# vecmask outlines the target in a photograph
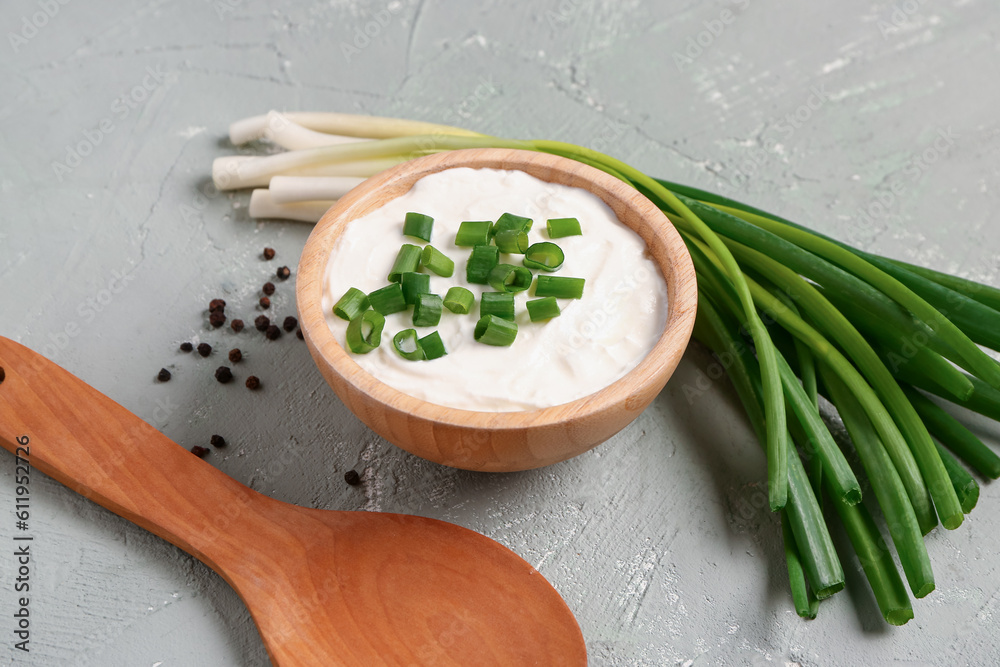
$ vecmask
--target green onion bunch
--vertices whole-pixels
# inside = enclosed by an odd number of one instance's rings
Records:
[[[844,528],[886,622],[899,626],[914,617],[910,597],[922,598],[936,588],[923,537],[939,524],[955,530],[978,500],[979,486],[970,471],[992,480],[1000,476],[1000,458],[929,395],[1000,420],[1000,365],[981,348],[1000,350],[1000,289],[865,252],[782,218],[725,197],[650,176],[608,155],[563,142],[507,140],[429,123],[338,114],[271,114],[234,123],[230,135],[236,145],[262,137],[291,150],[270,156],[219,158],[212,169],[217,188],[226,189],[266,185],[272,177],[283,177],[282,194],[254,191],[267,217],[285,217],[280,207],[321,208],[342,194],[343,177],[361,177],[420,155],[461,148],[492,147],[534,150],[570,158],[606,172],[634,186],[662,210],[680,232],[692,256],[700,289],[695,337],[720,357],[766,454],[769,506],[780,514],[792,600],[799,616],[815,618],[818,602],[844,588],[844,572],[827,527],[835,515]],[[860,461],[902,570],[901,574],[875,520],[862,498],[861,486],[847,458]],[[850,438],[837,443],[821,412],[820,395],[836,408]],[[288,191],[309,192],[310,200],[296,200]],[[540,262],[555,261],[539,252]],[[330,195],[317,203],[317,192]]]

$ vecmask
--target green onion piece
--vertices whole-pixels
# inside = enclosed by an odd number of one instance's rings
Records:
[[[488,245],[477,245],[474,246],[467,263],[466,272],[466,278],[469,283],[480,284],[487,284],[490,271],[499,263],[499,250],[496,246]]]
[[[364,354],[378,347],[381,341],[381,336],[385,323],[385,316],[374,310],[367,310],[352,320],[346,329],[346,341],[351,351],[357,354]]]
[[[504,292],[484,292],[481,297],[480,306],[480,317],[492,314],[504,319],[513,321],[515,316],[514,302],[514,298],[512,294]]]
[[[443,305],[452,312],[458,314],[466,314],[470,312],[475,300],[474,294],[469,290],[460,286],[454,286],[449,289],[444,298]]]
[[[506,292],[515,293],[523,291],[530,287],[533,277],[531,273],[528,269],[508,264],[499,264],[492,268],[487,277],[488,283],[495,289],[500,292]]]
[[[429,360],[437,359],[448,354],[438,332],[438,331],[434,331],[428,335],[418,339],[418,343],[424,352],[424,359]]]
[[[416,304],[420,294],[430,293],[430,277],[428,274],[412,272],[406,272],[401,275],[400,284],[406,305],[412,305]]]
[[[582,235],[581,227],[578,219],[574,217],[547,219],[546,226],[549,237],[555,239],[569,236]]]
[[[421,256],[422,265],[437,275],[444,277],[452,277],[454,270],[454,261],[432,246],[428,245],[423,248]]]
[[[582,298],[585,281],[585,279],[581,278],[542,275],[538,275],[536,280],[535,295],[540,297],[545,296],[552,296],[560,298]]]
[[[388,277],[389,282],[399,283],[401,274],[408,272],[416,272],[420,266],[420,262],[422,249],[418,246],[410,244],[403,244],[398,252]]]
[[[511,254],[524,254],[529,246],[528,236],[526,232],[518,230],[503,230],[496,234],[494,238],[494,242],[501,252]]]
[[[443,301],[439,295],[428,293],[420,293],[414,307],[412,322],[414,326],[436,326],[439,322],[441,318]]]
[[[416,330],[411,328],[400,331],[393,338],[393,345],[397,353],[405,359],[413,361],[424,360],[424,352],[419,342]]]
[[[353,287],[348,290],[333,307],[333,312],[336,316],[349,322],[369,308],[369,303],[368,296],[359,289]]]
[[[517,334],[517,326],[515,322],[490,314],[481,317],[477,323],[474,332],[475,341],[494,346],[510,346],[514,341]]]
[[[535,322],[549,319],[560,315],[560,310],[556,298],[552,296],[527,301],[525,304],[531,321]]]
[[[456,246],[470,246],[485,245],[489,243],[491,223],[490,221],[462,221],[456,234],[455,243]]]
[[[548,242],[539,242],[528,247],[524,254],[523,264],[526,267],[539,270],[550,271],[555,271],[563,264],[565,257],[561,248],[555,244]]]
[[[533,219],[508,213],[503,213],[492,227],[492,235],[495,236],[503,231],[512,230],[522,231],[526,233],[530,230],[533,224]]]
[[[384,316],[405,310],[407,306],[400,283],[393,283],[368,294],[368,299],[372,308]]]
[[[421,239],[428,242],[431,240],[432,229],[434,220],[433,217],[423,214],[412,212],[406,213],[403,229],[403,234],[409,236]]]

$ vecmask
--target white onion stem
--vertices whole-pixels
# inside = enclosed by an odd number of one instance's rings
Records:
[[[283,176],[275,176],[270,179],[269,189],[272,200],[277,203],[290,203],[308,201],[339,199],[366,179],[358,177]]]
[[[317,132],[347,137],[380,139],[423,134],[446,134],[462,136],[484,136],[478,133],[452,126],[401,119],[361,115],[321,112],[286,112],[278,115],[309,130]],[[265,137],[270,113],[243,119],[232,123],[229,130],[231,143],[238,145]]]
[[[249,215],[253,218],[271,218],[288,219],[314,223],[318,222],[325,212],[337,202],[333,201],[315,201],[291,203],[281,203],[275,202],[268,189],[255,189],[251,194],[249,209]]]
[[[406,157],[372,159],[338,163],[316,164],[283,170],[279,169],[275,170],[255,168],[251,171],[257,161],[266,160],[276,156],[228,156],[217,158],[213,161],[212,174],[214,184],[220,190],[232,190],[245,188],[267,186],[275,175],[282,174],[301,176],[318,176],[341,177],[349,176],[366,178],[405,161]]]

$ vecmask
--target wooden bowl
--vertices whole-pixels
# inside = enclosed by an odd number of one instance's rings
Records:
[[[633,421],[659,393],[675,369],[690,339],[697,309],[697,284],[691,259],[679,234],[659,209],[630,186],[605,173],[572,160],[537,152],[503,149],[468,149],[431,155],[400,164],[365,181],[344,197],[322,217],[307,241],[299,264],[296,291],[302,331],[315,363],[338,396],[355,415],[386,440],[417,456],[452,467],[482,471],[516,471],[540,467],[570,458],[599,445]],[[545,181],[586,189],[601,198],[623,222],[643,239],[666,280],[669,300],[666,327],[650,353],[627,375],[595,393],[558,406],[519,412],[486,412],[457,409],[429,403],[396,390],[364,371],[340,345],[328,326],[322,306],[325,272],[334,243],[349,222],[365,215],[407,192],[420,177],[455,167],[520,170]]]

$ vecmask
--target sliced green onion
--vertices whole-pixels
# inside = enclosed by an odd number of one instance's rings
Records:
[[[563,251],[558,245],[548,242],[541,242],[530,245],[524,252],[523,266],[534,269],[548,271],[555,271],[563,264],[565,257]]]
[[[364,354],[378,347],[381,341],[381,336],[385,323],[385,316],[374,310],[368,310],[351,320],[346,331],[346,341],[351,351],[357,354]]]
[[[535,290],[535,295],[540,297],[545,296],[552,296],[560,298],[582,298],[585,283],[585,279],[579,278],[556,276],[551,276],[542,274],[537,276]]]
[[[456,246],[473,246],[484,245],[489,244],[491,223],[490,221],[462,221],[456,234],[455,243]]]
[[[494,236],[494,242],[501,252],[511,254],[524,254],[529,246],[528,236],[526,232],[519,230],[503,230]]]
[[[478,245],[474,246],[467,263],[466,272],[466,278],[469,283],[480,284],[487,284],[490,271],[499,263],[499,250],[496,246],[488,245]]]
[[[513,321],[515,316],[514,302],[514,298],[512,294],[504,292],[485,292],[481,295],[480,308],[480,317],[490,314],[509,320]]]
[[[402,311],[406,309],[407,305],[402,289],[399,283],[393,283],[368,294],[368,299],[372,308],[376,311],[383,315],[387,315]]]
[[[333,312],[336,316],[349,322],[369,308],[369,303],[368,296],[363,292],[357,288],[351,287],[347,291],[333,307]]]
[[[556,298],[552,296],[527,301],[525,304],[531,321],[535,322],[549,319],[560,315],[560,310]]]
[[[400,331],[393,338],[393,345],[397,353],[405,359],[413,361],[424,360],[424,352],[419,342],[416,330],[411,328]]]
[[[430,293],[430,277],[428,274],[412,272],[406,272],[401,275],[400,284],[406,305],[412,305],[416,304],[420,294]]]
[[[555,239],[569,236],[582,235],[581,227],[578,219],[574,217],[547,219],[546,226],[549,237]]]
[[[403,234],[409,236],[421,239],[428,242],[431,240],[432,229],[434,220],[433,217],[423,214],[412,212],[406,213],[403,229]]]
[[[420,293],[414,307],[412,322],[414,326],[436,326],[439,322],[441,318],[443,301],[439,295],[428,293]]]
[[[421,261],[422,265],[437,275],[444,277],[452,277],[454,270],[454,261],[433,246],[429,245],[424,247],[421,256]]]
[[[494,346],[510,346],[514,341],[517,334],[517,326],[515,322],[490,314],[481,317],[477,323],[474,332],[475,341]]]
[[[408,272],[415,272],[419,269],[422,250],[419,246],[408,244],[403,244],[397,254],[390,272],[387,279],[391,282],[399,282],[401,274]]]
[[[418,343],[423,350],[425,360],[431,360],[436,359],[446,355],[447,353],[438,331],[434,331],[423,337],[418,339]]]
[[[474,294],[469,290],[460,286],[451,286],[445,296],[443,302],[444,307],[456,314],[466,314],[470,312],[475,300]]]
[[[530,230],[533,224],[533,219],[508,213],[503,213],[493,226],[491,232],[493,237],[503,231],[512,230],[522,231],[526,233]]]
[[[496,291],[515,293],[523,291],[529,288],[533,279],[531,272],[527,268],[506,264],[499,264],[492,268],[487,277],[487,281]]]

